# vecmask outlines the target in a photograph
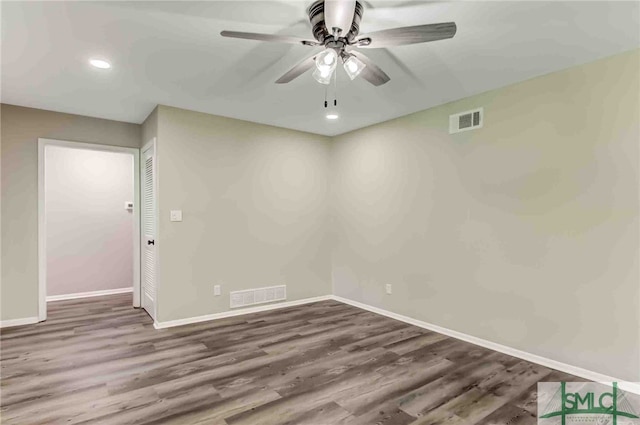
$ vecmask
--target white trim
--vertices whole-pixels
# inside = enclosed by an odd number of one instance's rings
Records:
[[[140,174],[139,170],[140,166],[140,151],[136,148],[133,156],[134,166],[133,174],[134,178],[134,206],[132,212],[135,218],[134,220],[133,239],[133,253],[134,257],[133,266],[133,283],[132,287],[133,295],[133,308],[139,308],[141,304],[140,298],[141,276],[141,248],[140,244],[141,224],[141,211],[140,178]]]
[[[335,295],[322,296],[263,306],[254,307],[231,311],[164,322],[154,322],[154,329],[162,329],[213,320],[272,310],[327,300],[333,300],[413,325],[425,329],[429,330],[492,350],[586,379],[597,382],[618,382],[620,388],[640,395],[640,383],[627,382],[623,380],[540,356],[496,343],[436,325],[385,310]]]
[[[154,322],[154,329],[162,329],[196,323],[243,315],[273,310],[322,301],[330,300],[334,299],[332,295],[327,295],[315,297],[261,306],[246,308],[200,316],[181,319],[163,322]]]
[[[345,298],[333,295],[330,299],[397,320],[467,342],[495,351],[515,357],[550,368],[596,382],[618,382],[620,388],[633,393],[640,394],[640,383],[633,383],[564,363],[530,353],[506,346],[446,328],[385,310]]]
[[[38,317],[26,317],[28,318],[24,318],[8,320],[0,321],[0,328],[4,328],[18,326],[33,324],[38,323],[39,319]]]
[[[78,293],[59,295],[51,296],[47,296],[46,299],[47,302],[66,300],[94,297],[127,293],[133,293],[133,287],[128,287],[126,288],[122,288],[106,290]]]
[[[46,223],[45,198],[45,146],[57,146],[69,148],[125,153],[132,155],[134,164],[134,205],[133,212],[134,216],[133,287],[134,292],[133,301],[133,307],[139,307],[140,271],[140,192],[139,184],[140,172],[140,151],[136,148],[58,140],[53,139],[39,138],[38,143],[38,269],[38,321],[45,321],[47,316],[46,275]],[[135,289],[138,293],[138,297],[136,297]]]
[[[45,321],[47,316],[46,297],[46,243],[46,226],[45,203],[45,168],[44,164],[45,154],[45,141],[39,138],[38,143],[38,298],[38,321]]]

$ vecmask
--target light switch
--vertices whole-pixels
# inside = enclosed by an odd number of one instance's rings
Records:
[[[129,201],[126,201],[125,204],[125,209],[128,210],[133,210],[134,205],[133,202]]]
[[[170,221],[175,222],[181,222],[182,220],[182,211],[180,210],[171,210],[170,213]]]

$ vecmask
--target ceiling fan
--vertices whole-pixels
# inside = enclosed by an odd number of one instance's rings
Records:
[[[316,47],[324,47],[323,51],[314,53],[292,68],[275,82],[279,84],[288,83],[314,67],[313,77],[321,84],[329,84],[339,61],[341,61],[348,76],[353,80],[359,75],[374,86],[380,86],[389,81],[390,77],[361,52],[354,50],[358,48],[383,48],[434,41],[454,37],[457,28],[454,22],[421,25],[382,30],[359,36],[359,28],[364,9],[361,2],[354,0],[316,0],[308,9],[308,15],[315,40],[311,40],[290,36],[231,31],[222,31],[221,35],[226,37],[294,44]]]

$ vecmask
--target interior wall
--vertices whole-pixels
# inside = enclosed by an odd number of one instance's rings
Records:
[[[640,56],[637,50],[461,100],[337,137],[332,149],[334,248],[333,255],[333,288],[334,294],[555,360],[630,381],[640,381],[639,199],[638,193]],[[482,129],[448,135],[448,115],[484,106],[485,120]],[[392,295],[385,295],[385,284],[392,284]]]
[[[157,137],[158,117],[158,108],[156,107],[149,115],[141,125],[142,139],[141,144],[141,148],[146,144],[153,139]]]
[[[8,320],[35,317],[38,313],[38,138],[44,138],[140,148],[141,133],[140,125],[3,104],[1,104],[1,120],[0,141],[2,153],[1,162],[1,185],[2,209],[1,236],[2,272],[0,288],[0,320]]]
[[[89,150],[55,146],[47,146],[45,150],[45,200],[47,239],[47,296],[65,295],[87,292],[133,288],[133,244],[134,220],[133,209],[125,209],[125,202],[134,202],[133,155],[125,153]]]
[[[286,284],[288,301],[331,294],[330,249],[327,227],[329,152],[329,139],[321,136],[168,107],[160,106],[157,112],[157,139],[159,223],[159,278],[157,314],[159,322],[228,311],[230,291]],[[170,210],[183,210],[183,222],[170,222]],[[222,296],[213,296],[216,283],[221,285]]]

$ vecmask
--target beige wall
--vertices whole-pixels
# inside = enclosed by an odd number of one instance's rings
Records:
[[[99,151],[47,145],[45,149],[45,187],[47,270],[47,295],[52,296],[127,288],[131,289],[133,285],[134,261],[134,216],[133,209],[125,209],[125,202],[134,202],[134,156],[130,153]]]
[[[283,284],[287,285],[288,301],[331,294],[330,247],[327,232],[327,206],[330,139],[315,135],[178,109],[160,106],[157,117],[159,202],[159,263],[158,321],[165,321],[228,311],[229,291]],[[169,222],[169,211],[180,208],[183,212],[183,222]],[[214,284],[222,284],[222,295],[214,298],[213,289]]]
[[[2,104],[0,140],[2,154],[1,161],[1,209],[2,277],[0,289],[0,320],[18,319],[38,316],[38,244],[37,240],[38,210],[37,167],[38,157],[37,142],[38,138],[45,138],[130,147],[139,147],[141,138],[139,125]]]
[[[632,381],[640,381],[640,308],[638,196],[640,53],[634,51],[496,90],[336,137],[332,153],[335,239],[333,258],[334,294],[559,361]],[[483,106],[485,110],[484,129],[448,135],[448,115]],[[384,284],[393,284],[393,295],[385,295]]]

